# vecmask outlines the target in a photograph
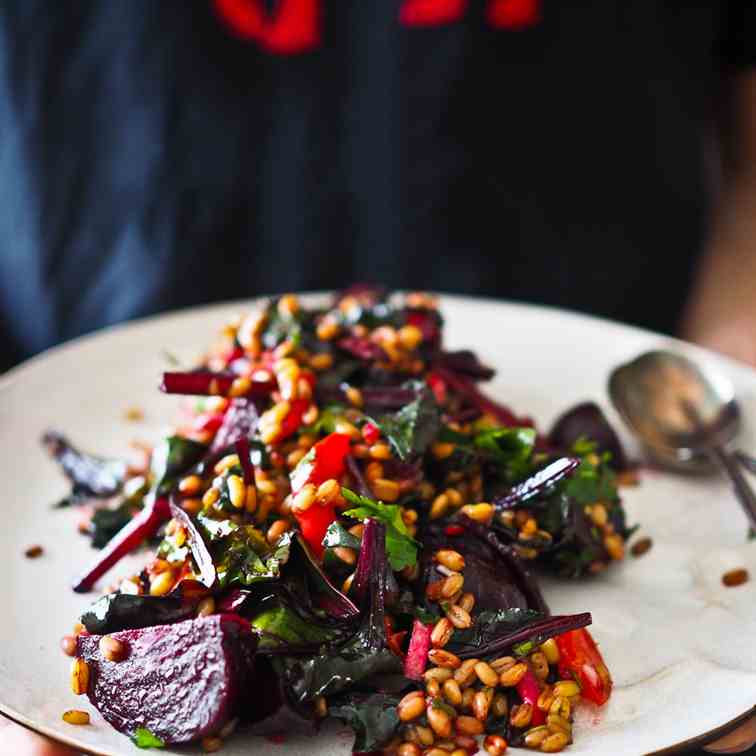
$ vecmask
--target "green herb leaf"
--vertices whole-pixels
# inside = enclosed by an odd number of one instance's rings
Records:
[[[251,621],[252,629],[263,632],[259,644],[262,648],[278,646],[283,642],[290,645],[300,645],[327,642],[339,634],[332,628],[321,627],[310,620],[305,620],[288,607],[279,605],[262,612]]]
[[[141,728],[137,728],[132,738],[133,743],[138,747],[143,749],[152,748],[162,748],[166,745],[163,740],[151,733],[148,729],[140,727]]]
[[[356,519],[372,518],[386,524],[386,551],[389,562],[393,570],[398,571],[407,566],[413,566],[417,560],[417,551],[420,545],[415,539],[411,537],[401,516],[401,508],[397,505],[388,505],[357,494],[346,488],[342,488],[342,495],[354,507],[343,514]]]
[[[515,479],[526,476],[530,470],[531,466],[530,462],[536,439],[536,431],[532,428],[489,428],[481,431],[474,436],[474,445],[487,453],[497,464],[501,468],[506,471],[506,478]]]
[[[424,385],[421,389],[415,382],[410,386],[419,390],[419,397],[394,414],[384,416],[379,420],[374,421],[397,455],[402,460],[406,460],[413,455],[422,455],[437,436],[441,426],[441,411],[431,391]]]
[[[343,524],[338,521],[334,521],[327,529],[322,544],[326,549],[337,547],[344,547],[352,549],[359,550],[361,544],[360,539],[347,531]]]
[[[229,519],[216,519],[204,513],[200,512],[196,518],[201,530],[207,541],[211,543],[223,539],[239,529],[239,525]]]
[[[99,549],[103,548],[119,531],[131,521],[134,511],[130,505],[124,504],[115,509],[101,508],[96,510],[91,519],[90,530],[92,538],[92,546]]]
[[[286,532],[281,538],[275,548],[272,549],[261,532],[252,526],[240,527],[228,535],[215,549],[215,563],[217,576],[220,586],[224,588],[234,584],[248,586],[262,580],[280,577],[280,566],[287,562],[290,554],[291,534]]]
[[[537,432],[532,428],[483,428],[473,435],[464,435],[444,426],[438,436],[438,440],[455,444],[457,448],[455,455],[464,455],[459,461],[461,467],[465,467],[471,461],[476,458],[491,461],[497,466],[502,477],[509,482],[525,477],[531,472],[533,465],[533,453]]]
[[[616,475],[608,465],[600,461],[597,466],[588,459],[584,457],[577,469],[569,479],[564,482],[562,490],[579,505],[593,504],[600,501],[607,502],[614,502],[619,500],[616,482]]]

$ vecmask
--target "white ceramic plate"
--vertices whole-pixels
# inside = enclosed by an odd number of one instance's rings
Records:
[[[229,315],[249,308],[237,303],[182,312],[118,327],[49,351],[0,378],[0,479],[4,482],[0,547],[4,567],[0,590],[0,710],[18,721],[55,738],[99,754],[139,754],[129,740],[112,730],[84,699],[69,693],[68,661],[59,650],[59,639],[93,597],[71,593],[70,581],[93,557],[86,540],[76,533],[76,512],[50,508],[66,491],[66,483],[40,447],[39,438],[46,428],[60,429],[84,448],[112,455],[124,454],[131,439],[157,440],[176,416],[177,399],[161,395],[156,388],[167,350],[190,364]],[[685,479],[649,471],[639,489],[624,489],[630,523],[641,522],[641,534],[652,537],[654,548],[640,559],[630,558],[601,577],[574,583],[545,581],[546,596],[555,613],[591,610],[594,620],[593,630],[615,679],[615,690],[609,705],[600,710],[585,710],[579,715],[572,755],[642,754],[672,747],[733,722],[756,704],[756,580],[729,590],[720,583],[723,571],[744,565],[756,577],[756,543],[745,543],[746,521],[725,486],[717,482]],[[486,390],[546,427],[565,407],[590,398],[609,408],[604,385],[611,367],[643,351],[670,341],[640,330],[556,310],[445,296],[442,302],[449,347],[471,347],[499,371]],[[756,416],[756,373],[740,365],[688,347],[693,355],[724,371],[735,383],[748,421]],[[340,727],[316,739],[288,741],[276,754],[349,754],[351,739]],[[238,734],[222,751],[228,756],[270,752],[270,742]],[[77,728],[61,721],[62,711],[78,706],[92,711],[92,725]],[[44,546],[44,555],[35,561],[24,558],[24,549],[32,543]],[[126,422],[125,409],[135,406],[145,410],[144,422]],[[115,568],[110,579],[144,560],[144,554]],[[748,451],[756,449],[752,437],[741,442]]]

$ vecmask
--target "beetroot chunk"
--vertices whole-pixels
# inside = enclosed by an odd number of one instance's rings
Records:
[[[217,733],[237,712],[237,704],[250,676],[256,641],[247,622],[235,614],[218,614],[172,624],[118,632],[111,635],[126,645],[127,654],[124,660],[117,662],[105,660],[99,649],[100,635],[80,635],[77,640],[77,654],[90,665],[89,700],[114,728],[131,736],[139,728],[145,728],[168,744],[189,742]]]

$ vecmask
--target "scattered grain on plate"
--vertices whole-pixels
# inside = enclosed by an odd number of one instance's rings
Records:
[[[44,552],[43,546],[37,545],[32,545],[26,549],[24,553],[26,557],[30,559],[34,559],[40,557]]]
[[[639,557],[643,555],[648,552],[651,548],[653,544],[651,538],[645,537],[635,542],[631,548],[631,552],[635,557]]]
[[[640,478],[636,469],[630,469],[617,473],[615,480],[618,486],[623,487],[637,487],[640,483]]]
[[[63,713],[62,718],[66,723],[74,725],[88,725],[90,722],[90,716],[86,711],[76,710],[68,710]]]
[[[749,579],[749,572],[744,568],[737,568],[728,571],[722,575],[722,583],[727,587],[735,587],[746,583]]]
[[[144,414],[143,410],[137,407],[130,407],[125,410],[124,415],[124,419],[131,422],[138,422],[144,419]]]

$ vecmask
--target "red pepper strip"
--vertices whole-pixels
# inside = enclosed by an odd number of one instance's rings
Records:
[[[433,629],[433,625],[427,625],[415,618],[413,625],[409,646],[404,663],[404,673],[407,678],[418,681],[423,680],[423,674],[426,668],[428,653],[431,646],[431,634]]]
[[[281,423],[281,428],[278,434],[271,443],[277,443],[295,433],[301,425],[303,416],[311,404],[310,400],[298,399],[289,402],[289,411]]]
[[[461,525],[453,524],[445,527],[444,531],[447,536],[456,536],[460,535],[464,533],[464,529]]]
[[[307,483],[318,486],[326,480],[334,478],[338,480],[345,473],[345,462],[350,446],[350,438],[347,434],[331,433],[320,442],[316,443],[291,474],[292,493],[295,495]],[[336,518],[335,510],[332,504],[322,505],[316,502],[303,512],[294,512],[303,536],[312,551],[318,558],[322,558],[323,550],[322,541],[329,526]]]
[[[226,396],[230,392],[232,384],[239,376],[231,372],[216,372],[204,370],[189,372],[164,372],[160,390],[169,394],[198,395],[217,395]],[[252,380],[249,390],[243,395],[249,397],[264,397],[270,395],[274,387],[273,381],[260,381]]]
[[[318,485],[331,478],[339,479],[345,473],[345,462],[350,446],[350,439],[349,435],[333,432],[313,446],[310,452],[306,455],[292,472],[290,476],[292,493],[296,494],[307,483]]]
[[[302,423],[302,417],[309,408],[311,404],[311,399],[294,399],[289,402],[290,408],[286,416],[282,422],[280,431],[271,443],[276,443],[290,436],[298,430]],[[300,378],[308,382],[313,391],[316,381],[314,373],[307,371],[301,371]]]
[[[529,667],[527,671],[516,687],[517,691],[523,702],[531,705],[532,709],[532,713],[531,726],[537,726],[543,724],[546,720],[545,712],[538,708],[537,703],[541,691],[537,679],[532,671]]]
[[[593,638],[585,628],[565,632],[555,638],[560,654],[560,659],[558,667],[560,676],[564,679],[576,678],[581,687],[581,696],[599,705],[606,703],[610,696],[613,684],[609,671]]]
[[[318,559],[322,559],[324,549],[322,541],[329,526],[337,518],[332,504],[322,505],[314,502],[308,509],[302,512],[295,512],[295,516],[299,524],[302,535],[313,553]]]
[[[161,524],[170,519],[171,514],[168,499],[164,497],[159,497],[149,504],[110,540],[87,571],[74,583],[73,590],[80,593],[90,591],[98,579],[122,558],[131,552],[146,540],[154,536]]]
[[[387,641],[386,642],[389,649],[398,657],[403,659],[405,655],[402,649],[402,645],[407,634],[407,631],[394,632],[393,623],[392,619],[388,616],[384,616],[384,627]]]

